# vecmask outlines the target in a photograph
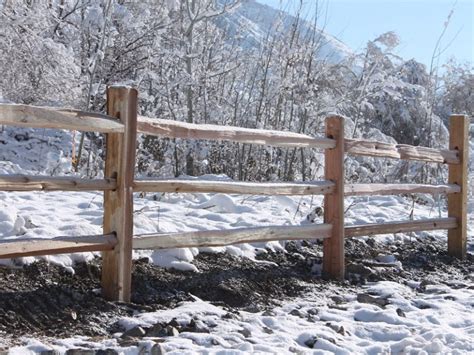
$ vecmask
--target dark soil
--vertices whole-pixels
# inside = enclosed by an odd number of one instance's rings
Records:
[[[388,280],[404,283],[408,280],[422,281],[422,285],[433,283],[446,283],[452,286],[472,284],[474,271],[473,255],[469,253],[466,260],[461,261],[447,255],[445,244],[429,238],[421,240],[390,245],[352,240],[346,242],[346,260],[348,273],[344,282],[325,281],[319,275],[312,273],[313,265],[321,263],[321,244],[301,243],[288,243],[286,252],[270,252],[259,255],[259,262],[224,254],[201,254],[193,261],[200,273],[162,269],[150,264],[145,259],[134,262],[132,303],[128,304],[106,301],[100,297],[100,258],[89,264],[76,264],[74,275],[60,267],[41,262],[19,268],[0,267],[0,337],[18,338],[23,335],[61,337],[80,335],[95,337],[107,337],[118,330],[115,322],[119,317],[132,314],[137,311],[151,311],[173,307],[182,301],[193,300],[192,295],[222,306],[232,312],[238,309],[258,311],[309,291],[325,288],[329,285],[344,287],[359,286],[369,281]],[[403,269],[375,261],[378,254],[392,254],[402,263]]]

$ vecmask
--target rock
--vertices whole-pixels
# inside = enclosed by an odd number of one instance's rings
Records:
[[[240,316],[239,315],[234,313],[229,312],[225,314],[221,317],[224,319],[229,319],[240,320]]]
[[[415,305],[417,308],[422,309],[428,309],[432,308],[428,303],[422,302],[416,302]]]
[[[304,342],[305,345],[310,348],[313,348],[316,343],[318,339],[318,338],[314,336]]]
[[[165,353],[161,345],[162,344],[157,343],[153,345],[150,351],[150,355],[161,355],[165,354]]]
[[[125,339],[119,339],[118,341],[120,346],[123,347],[127,347],[138,346],[138,341],[135,339],[137,338],[129,338]]]
[[[179,333],[178,329],[172,326],[168,325],[165,329],[166,329],[166,332],[168,336],[179,336]]]
[[[265,310],[262,314],[262,316],[276,316],[276,312],[275,312],[272,310]]]
[[[65,353],[65,355],[95,355],[95,350],[90,349],[78,348],[76,349],[68,349]]]
[[[264,332],[268,334],[272,334],[274,333],[273,330],[267,327],[264,327],[262,328]]]
[[[98,349],[100,350],[96,350],[95,354],[98,355],[119,355],[119,354],[116,350],[112,349]]]
[[[294,309],[288,314],[302,318],[303,316],[303,315],[298,309]]]
[[[240,333],[246,338],[248,338],[252,336],[251,331],[249,329],[245,328],[242,329],[237,331]]]
[[[40,355],[60,355],[60,352],[57,350],[52,349],[50,350],[45,350],[40,352]],[[8,354],[7,350],[6,352],[0,351],[0,355],[6,355]]]
[[[145,336],[146,334],[145,330],[141,327],[140,326],[136,326],[126,331],[122,334],[121,338],[125,339],[126,338],[139,338]]]
[[[406,316],[403,310],[399,308],[398,309],[397,307],[396,312],[399,317],[406,317]]]
[[[382,308],[386,306],[386,305],[390,303],[387,299],[380,297],[374,297],[370,295],[366,294],[358,294],[357,297],[357,301],[361,303],[373,304],[378,306]]]
[[[338,295],[334,296],[332,296],[331,299],[335,304],[340,304],[344,303],[344,298]]]
[[[366,244],[371,247],[375,247],[376,242],[375,239],[369,238],[370,239],[366,240]]]
[[[28,132],[24,132],[26,133],[18,133],[14,135],[14,138],[19,142],[24,141],[28,141],[30,138]]]
[[[356,264],[352,263],[352,264],[347,265],[346,270],[348,273],[357,274],[361,276],[367,277],[368,276],[374,274],[374,271],[370,268],[364,265],[360,264]]]
[[[336,324],[333,324],[329,322],[325,324],[327,326],[333,330],[337,333],[343,335],[345,335],[345,330],[343,326],[340,326]]]
[[[167,335],[166,331],[163,326],[162,324],[158,323],[156,324],[155,324],[146,330],[146,336],[149,337],[162,337]]]
[[[201,333],[210,333],[210,332],[206,325],[201,321],[200,320],[196,321],[193,318],[188,325],[182,328],[182,331],[192,332]]]
[[[423,279],[420,283],[419,288],[419,290],[424,292],[425,290],[426,292],[426,286],[435,284],[434,282],[427,279]]]
[[[335,309],[343,311],[347,311],[349,309],[346,307],[337,305],[329,304],[328,303],[328,308]]]
[[[257,313],[261,311],[261,308],[258,306],[254,304],[252,304],[248,306],[243,309],[245,311],[251,313]]]
[[[307,313],[310,315],[317,315],[319,312],[320,311],[316,308],[311,308],[307,310]]]
[[[180,323],[178,322],[176,318],[173,318],[168,324],[168,325],[173,327],[178,328],[180,327]]]

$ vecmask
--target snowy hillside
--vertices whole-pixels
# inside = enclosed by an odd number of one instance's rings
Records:
[[[232,37],[238,34],[238,28],[245,28],[245,33],[242,33],[243,39],[243,45],[249,47],[258,47],[264,44],[268,39],[269,34],[275,33],[275,27],[282,27],[282,32],[289,32],[295,21],[299,21],[301,27],[300,31],[305,34],[309,40],[314,25],[308,21],[309,19],[297,19],[293,16],[287,13],[261,3],[256,0],[244,0],[236,10],[222,18],[218,20],[218,24],[226,29]],[[333,36],[317,28],[315,37],[315,41],[319,43],[317,53],[318,59],[322,60],[326,60],[331,63],[338,63],[353,54],[352,50],[342,42]]]

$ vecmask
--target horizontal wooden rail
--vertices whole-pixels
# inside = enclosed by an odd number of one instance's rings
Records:
[[[71,177],[55,177],[39,176],[17,175],[0,175],[0,191],[99,191],[114,190],[116,187],[116,180],[111,178],[103,179],[86,179]]]
[[[398,159],[423,161],[437,163],[460,164],[459,153],[455,150],[443,150],[425,147],[412,146],[408,145],[384,143],[372,141],[345,139],[345,153],[352,155],[356,155],[376,157],[382,157]]]
[[[241,194],[264,195],[315,195],[332,193],[334,190],[334,183],[330,181],[317,181],[309,183],[253,183],[245,182],[223,181],[184,180],[179,179],[171,179],[167,180],[135,180],[134,185],[134,191],[147,192],[172,192],[191,193],[195,192],[204,193],[222,193]]]
[[[274,226],[220,230],[197,231],[174,233],[161,233],[140,235],[133,237],[133,249],[161,249],[191,247],[210,247],[223,246],[242,243],[259,242],[282,240],[321,239],[329,238],[332,227],[330,224],[313,224],[301,226]]]
[[[117,120],[106,115],[81,111],[72,109],[33,106],[17,104],[0,104],[0,124],[36,128],[45,128],[60,129],[109,133],[114,132],[119,133],[124,131],[124,125]]]
[[[344,188],[346,196],[379,195],[391,195],[409,193],[443,194],[458,193],[461,191],[460,186],[455,184],[438,185],[416,184],[347,184]]]
[[[408,221],[402,221],[373,224],[368,224],[349,226],[345,226],[345,236],[347,237],[370,236],[382,234],[402,233],[433,230],[452,229],[457,227],[457,218],[440,218],[438,219],[428,219]]]
[[[103,235],[96,235],[76,237],[58,237],[50,239],[32,238],[28,239],[4,240],[0,240],[0,259],[34,256],[60,254],[68,253],[87,252],[113,250],[117,242],[115,233]]]
[[[158,119],[153,119],[146,117],[138,116],[138,132],[158,136],[163,136],[173,138],[202,139],[205,140],[221,140],[262,145],[267,145],[279,147],[303,147],[327,149],[335,147],[335,140],[328,138],[317,138],[302,134],[284,131],[280,131],[257,129],[252,129],[237,127],[200,124],[193,124],[177,121]]]

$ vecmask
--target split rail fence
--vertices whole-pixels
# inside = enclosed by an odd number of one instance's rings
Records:
[[[344,238],[383,234],[444,229],[448,230],[448,254],[461,258],[465,257],[467,236],[468,150],[469,118],[463,115],[450,116],[450,148],[446,150],[344,138],[344,119],[335,115],[326,119],[326,137],[317,138],[289,132],[249,129],[236,127],[192,124],[137,116],[137,90],[128,87],[114,86],[107,89],[107,115],[98,114],[67,109],[4,104],[0,104],[0,124],[38,128],[46,128],[101,132],[106,134],[106,154],[104,178],[93,180],[71,177],[57,177],[10,175],[0,175],[0,191],[104,191],[103,235],[89,236],[23,239],[19,241],[0,241],[0,258],[94,251],[103,251],[102,285],[104,298],[129,302],[131,289],[132,249],[156,249],[190,247],[218,246],[259,241],[313,239],[323,239],[323,274],[331,278],[344,279]],[[296,147],[317,148],[325,150],[325,180],[300,183],[266,183],[203,181],[175,179],[161,180],[139,180],[134,177],[137,132],[156,136],[189,139],[220,140],[279,147]],[[133,192],[177,192],[181,193],[204,192],[271,195],[324,195],[324,223],[298,226],[278,226],[172,233],[161,233],[133,236]],[[404,194],[405,193],[448,194],[448,218],[442,218],[344,226],[344,196]],[[344,184],[344,158],[345,154],[422,161],[449,165],[449,180],[443,185],[408,184]]]

